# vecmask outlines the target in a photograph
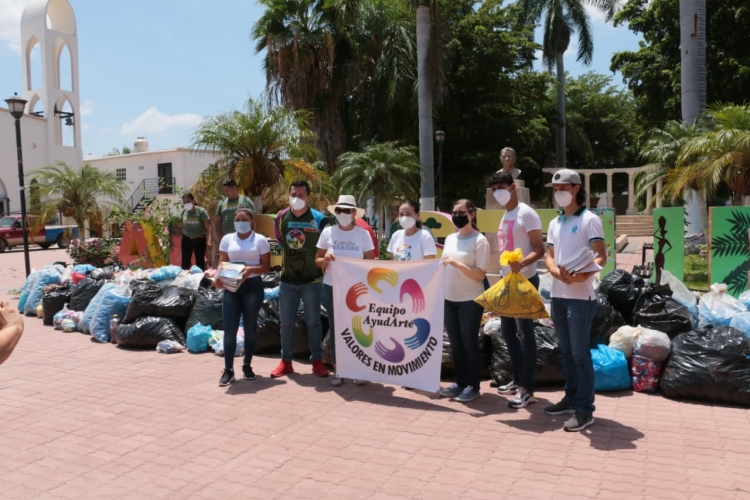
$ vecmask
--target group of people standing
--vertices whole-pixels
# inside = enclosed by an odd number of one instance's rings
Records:
[[[563,427],[569,431],[580,431],[593,423],[594,401],[593,365],[589,348],[589,332],[596,310],[596,295],[593,287],[594,273],[571,273],[558,264],[586,245],[597,253],[596,262],[602,266],[607,262],[601,219],[585,208],[585,196],[578,173],[564,168],[556,173],[551,184],[562,213],[549,224],[545,250],[540,217],[532,207],[518,200],[513,172],[505,168],[491,177],[488,184],[505,212],[498,230],[499,252],[522,248],[524,259],[501,269],[502,275],[519,272],[538,289],[537,262],[543,258],[553,278],[551,312],[558,336],[566,386],[563,400],[544,409],[550,415],[573,414]],[[279,300],[282,351],[280,363],[270,374],[275,379],[293,373],[294,325],[301,300],[304,306],[313,374],[325,378],[331,374],[322,361],[323,329],[319,312],[321,303],[328,314],[330,338],[329,345],[335,372],[329,383],[336,388],[345,382],[336,372],[333,285],[331,274],[324,271],[337,257],[375,259],[376,241],[356,222],[365,214],[352,195],[343,195],[327,210],[335,216],[335,223],[309,205],[310,187],[306,181],[294,181],[289,190],[289,207],[276,215],[275,236],[282,249],[282,270],[280,279]],[[490,258],[490,241],[476,228],[477,207],[471,200],[461,199],[452,204],[451,219],[458,231],[445,238],[441,261],[446,268],[444,322],[455,367],[455,382],[441,390],[439,395],[467,403],[480,396],[481,367],[478,334],[484,309],[473,300],[488,287],[486,276]],[[242,317],[245,334],[245,352],[242,368],[244,379],[255,379],[251,363],[257,337],[257,318],[264,297],[261,275],[270,269],[270,245],[264,236],[253,231],[254,208],[249,198],[239,196],[233,180],[224,185],[228,196],[220,205],[214,220],[221,223],[219,262],[245,263],[245,280],[236,292],[225,291],[223,300],[225,365],[218,385],[225,386],[235,381],[233,365],[237,334]],[[513,381],[497,389],[502,394],[513,394],[508,406],[521,409],[535,401],[534,394],[537,349],[533,321],[502,317],[500,326],[512,363]],[[394,260],[436,259],[438,249],[432,236],[421,224],[419,203],[407,199],[399,206],[398,221],[402,229],[393,233],[388,249]],[[211,229],[206,211],[194,205],[193,197],[186,194],[184,220],[196,229],[203,228],[206,236],[191,236],[187,244],[183,237],[183,251],[192,248],[198,259],[198,250]],[[365,381],[353,380],[354,385],[365,385]]]

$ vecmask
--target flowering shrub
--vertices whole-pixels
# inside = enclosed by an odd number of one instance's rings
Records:
[[[89,264],[98,268],[112,264],[120,264],[119,258],[120,248],[120,239],[95,239],[88,241],[82,241],[74,238],[68,248],[67,252],[73,260],[75,264]]]

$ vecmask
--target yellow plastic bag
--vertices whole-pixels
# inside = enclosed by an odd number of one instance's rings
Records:
[[[536,319],[549,318],[542,299],[537,290],[524,276],[519,273],[512,272],[475,299],[475,301],[486,309],[500,316],[522,319]],[[522,254],[520,248],[512,252],[503,252],[500,261],[502,265],[507,265],[513,262],[521,262]]]

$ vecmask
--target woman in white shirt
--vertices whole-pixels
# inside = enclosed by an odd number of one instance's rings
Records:
[[[251,367],[251,362],[257,340],[258,331],[257,326],[258,315],[264,299],[264,289],[261,275],[270,271],[270,245],[265,237],[253,231],[253,212],[246,208],[238,208],[235,214],[234,221],[235,233],[226,234],[219,244],[219,264],[227,262],[244,264],[243,281],[235,293],[224,289],[223,298],[224,345],[225,368],[221,375],[219,386],[226,386],[235,381],[233,366],[238,332],[241,316],[244,320],[245,342],[244,360],[242,368],[245,380],[255,380],[255,375]],[[223,288],[218,279],[214,281],[215,288]]]
[[[335,340],[333,286],[332,274],[325,269],[337,256],[364,259],[374,259],[374,245],[367,231],[356,225],[355,218],[364,216],[365,210],[357,207],[355,198],[351,195],[341,195],[336,205],[328,206],[328,211],[336,216],[337,225],[324,227],[317,245],[316,265],[327,271],[324,275],[323,284],[322,303],[328,315],[329,323],[329,349],[335,372]],[[340,387],[343,383],[343,379],[336,374],[330,382],[333,387]],[[364,382],[355,381],[355,385],[364,385]]]
[[[404,229],[396,231],[392,236],[388,248],[388,252],[392,254],[392,259],[396,261],[406,261],[413,260],[434,259],[437,254],[437,249],[431,234],[427,230],[423,229],[420,219],[420,204],[412,200],[405,200],[399,208],[399,225]]]
[[[467,403],[479,397],[479,389],[481,373],[481,360],[478,335],[484,308],[473,300],[484,291],[484,281],[490,254],[489,242],[478,230],[476,224],[476,206],[471,200],[461,199],[453,204],[452,220],[459,232],[450,235],[446,238],[442,256],[444,265],[449,266],[446,271],[444,318],[445,327],[449,338],[452,356],[454,362],[456,383],[440,391],[442,397],[456,397],[458,401]]]

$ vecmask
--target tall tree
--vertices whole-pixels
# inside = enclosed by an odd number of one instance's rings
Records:
[[[86,163],[77,170],[63,163],[52,166],[48,166],[36,171],[32,175],[32,182],[36,181],[36,188],[42,201],[41,214],[40,220],[46,220],[58,213],[75,220],[81,238],[85,237],[84,229],[86,220],[97,220],[100,216],[102,211],[108,211],[121,205],[124,201],[127,190],[126,184],[116,176],[115,172],[102,171]]]
[[[680,27],[681,81],[682,118],[684,122],[694,123],[706,109],[707,98],[706,49],[706,5],[705,0],[680,0]],[[706,200],[703,193],[694,189],[689,189],[686,194],[686,226],[702,231],[707,230],[707,215]]]
[[[413,148],[400,146],[394,142],[387,143],[373,143],[367,146],[360,152],[351,152],[341,155],[338,160],[338,169],[331,179],[339,188],[341,193],[354,195],[361,205],[370,196],[374,198],[375,206],[386,232],[390,232],[390,209],[396,199],[416,199],[418,192],[419,180],[422,166],[416,157]]]
[[[256,42],[256,53],[266,50],[264,65],[270,97],[277,103],[286,105],[295,110],[309,110],[313,111],[312,126],[317,135],[317,144],[332,171],[335,158],[346,149],[345,103],[358,74],[358,66],[355,61],[356,48],[352,34],[357,33],[360,25],[360,0],[259,0],[266,10],[252,28],[251,36]]]
[[[593,52],[593,37],[591,32],[589,16],[585,9],[585,5],[590,5],[602,11],[608,21],[613,19],[621,0],[520,0],[522,11],[521,19],[523,23],[539,24],[544,16],[542,52],[544,65],[550,69],[555,68],[557,79],[557,110],[562,122],[557,128],[556,141],[556,165],[561,168],[566,166],[566,150],[565,73],[563,56],[569,45],[572,33],[578,33],[578,49],[577,60],[587,65],[591,63]]]
[[[226,177],[233,178],[245,193],[253,196],[257,211],[262,211],[264,193],[280,184],[287,170],[295,171],[301,176],[316,180],[316,169],[313,165],[319,158],[320,152],[314,147],[315,135],[310,128],[311,113],[304,111],[291,111],[281,106],[268,108],[264,103],[249,98],[243,111],[238,110],[207,118],[199,125],[193,136],[192,147],[200,150],[219,152],[224,155],[199,180],[200,191],[211,191],[210,187],[220,185]]]

